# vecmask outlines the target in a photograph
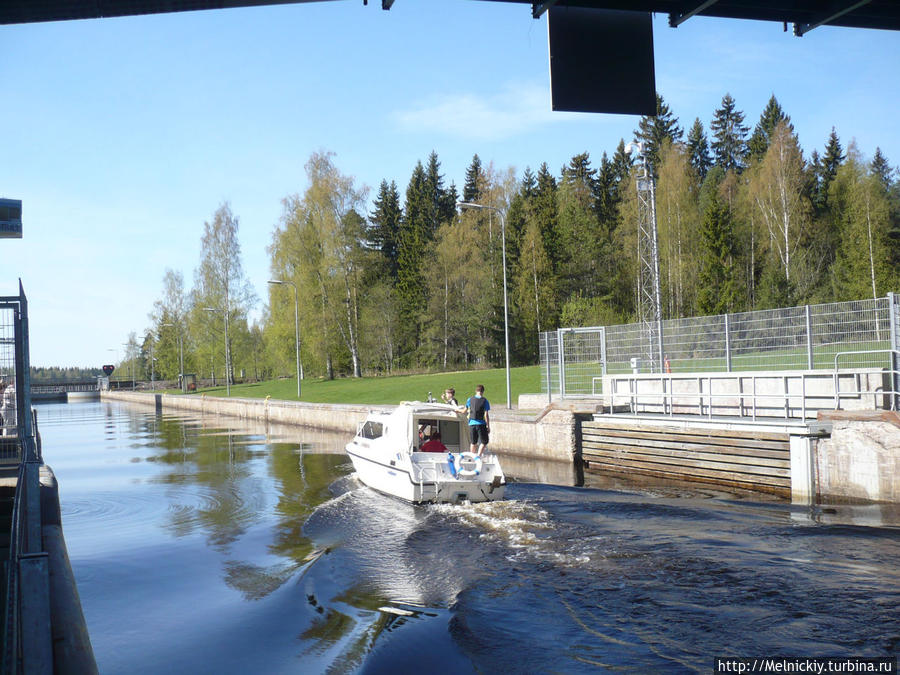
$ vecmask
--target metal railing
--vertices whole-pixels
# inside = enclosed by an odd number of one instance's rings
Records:
[[[91,382],[48,383],[42,384],[31,384],[31,394],[53,394],[73,392],[90,392],[99,390],[99,386],[97,381]]]
[[[857,363],[858,367],[900,369],[900,358],[887,352],[900,350],[900,296],[890,293],[882,298],[719,315],[666,320],[661,322],[662,358],[648,357],[650,340],[644,324],[567,328],[541,333],[539,338],[543,391],[549,396],[574,397],[598,395],[595,381],[604,375],[622,373],[651,373],[734,372],[768,370],[831,370],[835,354],[850,351],[864,352],[868,361]]]
[[[14,429],[15,433],[4,438],[14,439],[20,459],[11,520],[9,555],[6,570],[6,603],[4,609],[2,673],[53,673],[53,661],[50,616],[49,556],[43,549],[40,476],[42,462],[40,441],[37,431],[37,420],[31,406],[27,301],[20,281],[18,296],[0,298],[0,370],[4,379],[10,380],[4,389],[0,411],[4,418],[4,434]]]
[[[713,374],[613,375],[608,378],[610,385],[609,397],[612,404],[626,400],[631,413],[652,413],[669,415],[695,415],[707,417],[733,417],[803,419],[815,417],[820,410],[841,410],[841,400],[852,399],[860,401],[858,408],[899,410],[900,406],[900,392],[895,384],[900,378],[900,371],[892,369],[838,368],[840,358],[849,356],[866,357],[871,355],[867,350],[836,354],[833,371],[821,371]],[[892,357],[900,357],[900,352],[893,350],[875,350],[890,352]],[[848,380],[854,384],[853,388],[841,387]],[[717,393],[715,383],[724,383]],[[620,391],[626,384],[627,391]]]
[[[889,405],[883,406],[895,411],[900,410],[900,350],[891,349],[883,350],[857,351],[840,352],[835,355],[834,362],[834,387],[835,391],[834,398],[835,410],[840,410],[840,398],[854,397],[875,396],[879,395],[884,396]],[[840,391],[839,380],[840,369],[839,364],[841,357],[866,357],[874,352],[887,354],[892,365],[889,369],[883,371],[887,377],[887,386],[879,392],[863,391],[858,385],[855,391]]]

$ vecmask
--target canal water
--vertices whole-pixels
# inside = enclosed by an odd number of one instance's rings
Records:
[[[371,492],[356,481],[342,447],[347,437],[309,430],[236,428],[230,420],[172,415],[118,403],[75,403],[38,406],[44,457],[59,479],[64,531],[98,665],[102,673],[444,673],[711,672],[714,656],[884,656],[900,651],[900,534],[890,512],[792,507],[780,501],[701,488],[600,483],[588,477],[586,485],[566,467],[510,461],[506,470],[520,480],[507,488],[508,501],[483,505],[414,507]]]

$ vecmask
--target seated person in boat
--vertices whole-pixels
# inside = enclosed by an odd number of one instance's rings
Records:
[[[441,435],[439,431],[435,431],[432,435],[430,439],[421,446],[420,451],[423,452],[448,453],[447,447],[441,442]]]
[[[436,420],[421,420],[418,429],[419,444],[431,437],[432,429],[436,429],[437,424]]]

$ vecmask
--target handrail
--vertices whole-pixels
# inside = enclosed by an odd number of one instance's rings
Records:
[[[835,353],[835,365],[834,369],[838,371],[838,361],[841,356],[854,355],[884,353],[892,354],[900,357],[900,351],[892,349],[880,349],[876,350],[845,351]]]
[[[835,410],[840,410],[840,397],[859,396],[869,394],[860,390],[845,392],[840,392],[838,379],[839,373],[839,367],[838,363],[841,356],[884,353],[891,355],[891,368],[882,370],[891,376],[891,389],[880,392],[885,395],[890,395],[891,400],[890,410],[897,411],[900,407],[900,360],[900,351],[892,349],[880,349],[878,350],[870,350],[838,352],[835,356],[834,378],[835,398]]]
[[[897,410],[900,399],[900,369],[879,369],[891,377],[891,386],[872,390],[840,391],[840,373],[837,367],[834,371],[798,372],[785,372],[779,375],[768,373],[764,375],[751,372],[694,374],[622,375],[611,376],[611,401],[620,395],[628,398],[632,412],[636,413],[640,404],[661,406],[663,414],[674,415],[676,406],[687,409],[693,405],[684,399],[696,399],[696,413],[711,419],[715,415],[733,416],[735,412],[714,413],[715,402],[722,399],[736,399],[736,414],[745,417],[746,403],[749,402],[750,416],[755,420],[760,413],[761,401],[783,401],[783,417],[789,419],[797,417],[796,409],[803,420],[812,415],[807,402],[813,400],[834,399],[834,409],[840,409],[840,398],[872,396],[890,396],[890,409]],[[811,393],[807,385],[809,380],[824,380],[834,378],[834,393]],[[782,381],[781,392],[759,393],[756,380]],[[713,382],[723,380],[737,381],[737,391],[714,393]],[[673,382],[696,381],[696,391],[674,392]],[[852,354],[890,353],[900,355],[897,350],[869,350],[853,352],[843,352],[836,355],[836,364],[841,356]],[[638,382],[660,382],[660,391],[641,393]],[[751,392],[744,392],[742,382],[749,381],[752,386]],[[773,412],[782,406],[775,404],[762,409]],[[628,391],[620,393],[619,382],[627,383]],[[799,391],[791,391],[791,381],[799,383]],[[814,414],[822,406],[815,406],[812,410]]]

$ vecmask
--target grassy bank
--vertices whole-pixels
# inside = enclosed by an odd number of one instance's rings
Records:
[[[478,384],[485,385],[485,395],[494,406],[500,407],[506,404],[505,369],[462,371],[431,374],[381,377],[343,378],[334,380],[314,379],[304,379],[301,384],[302,393],[301,400],[308,402],[365,404],[396,404],[404,400],[425,400],[430,391],[437,400],[446,387],[455,387],[457,399],[462,403],[474,392],[474,387]],[[292,378],[249,384],[239,384],[231,387],[231,397],[258,398],[270,397],[285,400],[297,400],[296,379]],[[513,406],[521,393],[535,393],[541,390],[541,372],[539,366],[511,368],[510,380]],[[216,396],[226,396],[225,386],[201,389],[199,393]]]

